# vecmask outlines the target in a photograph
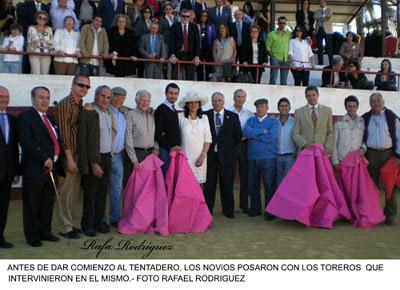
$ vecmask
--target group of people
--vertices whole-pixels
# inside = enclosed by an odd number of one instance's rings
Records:
[[[265,97],[254,101],[255,113],[245,108],[246,92],[238,88],[233,95],[234,106],[225,108],[225,95],[220,92],[214,92],[211,97],[212,109],[204,112],[201,108],[208,103],[208,97],[196,92],[188,92],[179,99],[180,87],[172,82],[165,87],[165,100],[154,110],[151,106],[151,94],[146,90],[138,90],[135,97],[137,106],[133,109],[123,106],[128,92],[120,87],[111,88],[106,85],[96,87],[94,102],[83,105],[83,100],[90,88],[90,78],[86,75],[75,75],[72,81],[70,93],[55,106],[54,120],[48,113],[51,98],[49,89],[42,86],[34,87],[31,92],[32,107],[19,115],[17,119],[7,112],[10,96],[7,87],[0,86],[0,184],[1,210],[0,247],[8,248],[13,246],[4,239],[11,185],[22,175],[22,196],[24,233],[27,243],[34,247],[42,246],[42,241],[58,241],[51,228],[53,204],[56,196],[60,235],[70,239],[78,239],[81,233],[91,237],[109,232],[111,226],[117,227],[121,217],[122,192],[132,172],[141,170],[141,162],[154,153],[163,161],[162,173],[167,174],[171,152],[180,151],[185,154],[195,179],[204,191],[204,199],[211,214],[213,213],[218,179],[220,188],[222,211],[227,218],[235,218],[234,192],[235,166],[239,164],[240,182],[240,209],[251,217],[261,215],[280,184],[295,162],[297,154],[315,144],[321,144],[324,148],[324,155],[330,155],[335,169],[347,154],[356,151],[369,159],[369,171],[375,183],[379,187],[379,170],[393,156],[400,163],[400,121],[394,112],[384,106],[383,96],[379,93],[373,93],[370,98],[371,110],[361,117],[356,114],[359,103],[355,95],[345,98],[346,115],[333,126],[332,110],[318,102],[319,94],[317,87],[310,86],[305,89],[307,104],[295,111],[294,117],[289,115],[291,108],[290,100],[282,97],[278,102],[279,115],[276,119],[268,113],[269,103]],[[386,224],[393,225],[396,212],[396,200],[394,193],[385,199]],[[83,193],[83,208],[80,227],[74,223],[74,211],[81,189]],[[265,186],[265,204],[261,206],[260,185],[261,176]],[[106,195],[110,194],[110,213],[106,214]],[[266,211],[265,218],[269,220],[275,217]],[[23,152],[19,161],[19,144]]]
[[[315,33],[318,44],[318,64],[323,66],[323,54],[326,49],[330,64],[323,73],[323,86],[350,87],[369,90],[375,86],[379,89],[396,90],[396,76],[390,69],[384,70],[385,65],[376,77],[375,83],[369,82],[364,74],[360,72],[362,54],[359,43],[351,32],[346,34],[346,41],[341,45],[340,56],[333,56],[332,39],[332,11],[325,0],[319,1],[319,9],[313,13],[310,9],[310,0],[305,0],[296,14],[296,25],[292,33],[286,29],[287,21],[285,15],[278,18],[278,29],[268,32],[269,14],[264,8],[258,15],[254,11],[251,2],[246,1],[242,10],[230,1],[216,0],[215,7],[207,8],[205,1],[190,0],[166,2],[163,7],[156,1],[137,0],[126,9],[124,1],[101,0],[97,6],[91,1],[53,0],[50,7],[40,1],[33,0],[22,4],[17,22],[7,25],[9,36],[4,38],[2,48],[4,56],[3,72],[16,73],[29,71],[34,74],[47,74],[51,71],[59,75],[72,75],[76,72],[91,75],[108,73],[117,77],[133,76],[159,79],[164,78],[209,81],[231,81],[260,83],[265,67],[256,68],[248,65],[271,65],[269,84],[276,84],[279,70],[281,86],[287,84],[288,74],[290,69],[296,86],[309,86],[310,69],[314,66],[311,36]],[[4,19],[15,19],[16,13],[11,1],[6,2],[8,9],[4,8]],[[29,52],[29,65],[26,57],[16,54],[6,54],[7,51],[20,52]],[[355,73],[335,73],[328,70],[341,70],[349,68]],[[233,69],[232,65],[237,63],[245,65],[238,70]],[[215,66],[200,64],[200,62],[217,62]],[[177,65],[177,61],[190,61],[184,64]],[[144,62],[137,58],[149,60]]]

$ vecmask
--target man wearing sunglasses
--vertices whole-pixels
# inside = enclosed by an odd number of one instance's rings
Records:
[[[178,66],[176,63],[179,61],[193,61],[196,66],[199,65],[200,43],[200,37],[197,26],[196,24],[190,22],[191,11],[186,9],[182,9],[180,13],[181,22],[173,24],[171,28],[170,41],[169,46],[169,50],[170,60],[173,65],[173,69],[172,76],[173,79],[178,79]],[[190,64],[181,64],[179,68],[184,69],[185,73],[185,80],[194,80],[195,66]]]
[[[56,105],[54,116],[59,127],[63,142],[62,146],[65,156],[65,177],[60,176],[58,180],[59,196],[57,201],[58,205],[58,211],[60,227],[60,235],[70,239],[75,239],[79,238],[79,230],[73,226],[73,212],[77,202],[80,191],[81,176],[77,166],[78,144],[77,140],[78,134],[78,118],[82,108],[82,100],[87,94],[90,87],[90,80],[88,76],[80,75],[76,75],[73,79],[70,94],[64,98]]]

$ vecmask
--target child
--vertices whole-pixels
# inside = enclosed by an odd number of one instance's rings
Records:
[[[22,52],[24,44],[24,38],[21,34],[22,30],[21,26],[16,23],[10,24],[9,32],[10,32],[9,36],[4,39],[3,44],[1,50],[4,51],[15,51]],[[12,54],[5,54],[3,60],[3,68],[2,73],[21,73],[21,69],[22,55]]]

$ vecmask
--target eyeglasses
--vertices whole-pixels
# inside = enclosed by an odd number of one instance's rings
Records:
[[[286,22],[278,22],[279,25],[286,25]]]
[[[47,20],[47,18],[46,17],[38,16],[38,18],[36,19],[41,20]]]
[[[86,88],[88,90],[92,87],[89,85],[84,84],[80,83],[74,83],[81,88]]]
[[[190,15],[181,15],[182,18],[190,18]]]

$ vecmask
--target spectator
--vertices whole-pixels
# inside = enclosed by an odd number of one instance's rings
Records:
[[[170,38],[169,49],[170,60],[173,65],[172,79],[178,79],[178,67],[176,64],[177,60],[193,61],[194,65],[190,64],[181,64],[180,68],[185,70],[185,80],[194,80],[195,69],[195,65],[198,65],[200,61],[199,59],[200,49],[200,37],[198,29],[196,24],[190,23],[190,10],[183,9],[180,13],[181,17],[181,23],[176,23],[172,26]]]
[[[44,11],[38,11],[35,16],[36,21],[36,25],[30,26],[28,30],[27,45],[26,52],[46,53],[50,53],[53,49],[52,44],[52,37],[53,35],[51,27],[47,26],[49,15]],[[48,74],[49,72],[51,57],[49,56],[30,55],[29,59],[31,67],[31,74]]]
[[[330,65],[323,68],[324,70],[322,73],[322,87],[347,88],[348,88],[348,80],[345,72],[338,72],[339,70],[343,70],[344,62],[342,57],[338,55],[337,55],[333,57],[333,65]]]
[[[243,15],[244,22],[245,22],[251,25],[255,24],[257,19],[256,16],[256,14],[250,1],[246,1],[243,6],[244,17]]]
[[[373,82],[369,81],[368,80],[365,74],[361,72],[361,68],[359,62],[358,62],[354,60],[349,62],[349,68],[352,72],[348,73],[347,76],[348,81],[349,80],[350,84],[353,89],[362,89],[371,90],[375,87],[374,86]]]
[[[144,35],[148,34],[150,31],[150,26],[154,19],[153,18],[151,10],[149,6],[144,6],[141,12],[141,18],[137,20],[133,27],[135,39],[134,41],[135,41],[137,47],[137,49],[140,42],[140,38]],[[144,63],[142,62],[138,62],[137,64],[138,76],[139,78],[143,78],[144,74]],[[137,56],[142,57],[140,54]]]
[[[347,32],[346,35],[346,41],[342,43],[340,49],[340,53],[339,53],[343,58],[346,64],[353,60],[358,62],[361,63],[362,57],[362,55],[359,43],[355,42],[354,41],[354,34],[351,32]]]
[[[64,23],[65,17],[70,16],[74,18],[74,29],[75,31],[79,31],[79,23],[76,17],[75,13],[72,9],[67,7],[67,0],[58,0],[58,6],[52,7],[50,12],[53,31],[64,28]]]
[[[207,115],[203,114],[202,108],[207,102],[207,97],[201,95],[195,92],[188,92],[179,103],[179,107],[183,108],[184,112],[178,114],[180,129],[180,133],[182,140],[182,149],[185,153],[190,167],[197,181],[203,189],[206,180],[207,172],[207,155],[212,139],[209,121],[208,120]]]
[[[287,85],[287,80],[289,69],[290,64],[288,60],[289,58],[288,56],[289,44],[291,37],[291,33],[285,29],[287,23],[287,19],[284,15],[278,18],[278,22],[279,28],[277,30],[270,32],[268,38],[266,46],[267,52],[271,58],[271,66],[281,66],[284,68],[280,68],[280,85]],[[271,68],[270,73],[270,82],[268,83],[275,85],[276,83],[278,68]]]
[[[235,63],[237,53],[236,48],[236,44],[233,37],[229,36],[228,27],[224,24],[220,24],[218,28],[218,37],[214,40],[213,47],[213,55],[214,61],[221,64],[215,67],[215,71],[213,75],[213,81],[224,81],[228,82],[231,81],[232,73],[232,63]]]
[[[208,16],[208,12],[204,10],[201,14],[199,23],[200,27],[201,46],[200,53],[200,60],[203,62],[213,62],[213,58],[212,51],[213,43],[216,37],[215,26],[209,21]],[[197,78],[198,81],[210,81],[211,65],[201,65],[198,67]]]
[[[150,33],[142,36],[140,42],[139,47],[139,51],[141,55],[145,58],[150,59],[159,59],[161,63],[153,62],[145,62],[145,78],[162,79],[162,63],[166,60],[167,56],[167,51],[165,43],[162,35],[158,33],[159,26],[158,23],[152,23],[150,27]]]
[[[119,57],[126,57],[131,58],[135,61],[137,54],[136,48],[136,44],[134,41],[134,33],[132,29],[130,24],[129,19],[125,14],[117,14],[108,32],[109,49],[109,53]],[[135,67],[131,60],[112,60],[114,61],[107,60],[105,63],[107,72],[117,77],[121,77],[133,75],[135,72]]]
[[[1,0],[0,3],[0,40],[3,33],[8,33],[10,25],[15,22],[16,18],[16,13],[14,5],[12,0]]]
[[[261,64],[265,66],[267,65],[267,54],[265,44],[262,40],[260,36],[261,28],[257,25],[253,25],[251,28],[251,41],[247,44],[247,48],[244,52],[245,58],[244,64]],[[261,83],[262,75],[265,69],[263,68],[258,69],[258,78],[257,75],[257,68],[249,68],[252,78],[255,83]]]
[[[129,5],[127,8],[127,14],[130,20],[131,25],[134,27],[137,21],[137,20],[142,18],[142,14],[141,11],[143,10],[143,6],[144,0],[133,0],[133,5]]]
[[[75,8],[75,1],[73,0],[67,0],[67,2],[66,7],[72,10],[76,9]],[[58,3],[58,0],[51,0],[50,6],[53,7],[57,7]]]
[[[259,216],[272,198],[276,187],[276,154],[277,150],[276,145],[277,132],[279,124],[277,120],[267,115],[268,107],[268,100],[263,98],[255,101],[254,104],[256,108],[256,115],[247,121],[242,134],[248,139],[248,166],[249,184],[250,206],[249,217]],[[260,183],[261,175],[264,184],[265,196],[265,202],[263,207],[261,206],[260,189]],[[264,213],[265,219],[269,220],[275,218],[271,214]]]
[[[90,24],[93,18],[96,14],[97,8],[94,1],[88,0],[76,0],[74,12],[80,23],[80,27],[84,26],[82,25]]]
[[[50,14],[50,11],[49,6],[44,3],[42,3],[42,0],[29,0],[23,4],[22,9],[21,17],[19,17],[18,22],[19,20],[21,25],[23,29],[24,38],[27,34],[28,30],[30,26],[36,24],[37,19],[35,17],[37,12],[42,11],[47,12],[45,13]],[[48,23],[51,19],[47,19]]]
[[[223,0],[223,5],[224,5],[231,10],[231,16],[232,22],[235,22],[234,14],[239,8],[236,4],[235,5],[233,0]]]
[[[74,17],[70,16],[66,16],[64,20],[64,29],[57,29],[54,35],[53,42],[53,46],[55,51],[59,56],[54,58],[54,66],[55,74],[60,75],[74,75],[79,60],[75,57],[64,56],[64,54],[75,55],[80,56],[79,47],[79,41],[80,33],[73,30],[76,21]]]
[[[209,17],[213,24],[217,27],[221,24],[229,25],[232,21],[231,11],[228,7],[223,4],[223,0],[215,0],[215,7],[212,7],[208,9],[209,15]]]
[[[324,51],[323,40],[325,40],[325,49],[328,54],[329,62],[332,66],[333,56],[333,44],[332,35],[333,31],[331,19],[332,19],[333,13],[331,9],[327,7],[326,0],[319,0],[320,9],[315,12],[314,17],[316,21],[316,27],[315,29],[317,33],[318,51],[318,64],[323,66],[323,59]]]
[[[250,42],[250,29],[251,25],[250,24],[243,21],[243,10],[239,9],[235,11],[235,15],[234,16],[236,21],[233,23],[229,24],[229,33],[234,39],[236,43],[237,59],[236,57],[235,62],[239,60],[239,63],[243,63],[245,60],[245,51],[247,48]]]
[[[152,15],[154,16],[158,15],[159,11],[158,2],[155,0],[146,0],[146,6],[147,4],[152,11]]]
[[[392,71],[392,67],[391,63],[389,59],[383,59],[381,63],[381,69],[378,73],[375,78],[375,85],[377,88],[377,90],[390,91],[397,91],[396,80],[396,76],[394,72]]]
[[[80,51],[83,56],[101,56],[105,57],[109,55],[108,53],[109,47],[108,38],[105,29],[101,27],[102,23],[102,19],[101,16],[95,16],[91,24],[87,24],[83,26],[81,30],[81,34],[79,44]],[[101,63],[101,60],[94,58],[91,59],[87,58],[81,58],[80,61],[79,68],[80,74],[87,75],[99,75],[99,68]]]
[[[258,12],[258,18],[257,16],[258,22],[257,24],[261,27],[261,38],[266,44],[267,40],[267,37],[270,30],[270,13],[268,9],[268,4],[267,6],[264,2],[262,5],[262,9]]]
[[[182,0],[180,4],[180,10],[185,9],[191,10],[194,11],[195,14],[197,19],[200,19],[202,11],[206,11],[207,9],[205,1],[201,1],[203,2],[201,3],[195,0]]]
[[[301,9],[296,12],[296,26],[300,26],[302,28],[304,36],[306,37],[310,37],[313,35],[314,29],[314,23],[315,21],[314,16],[314,12],[310,11],[310,1],[308,0],[304,0],[301,5]]]
[[[164,14],[161,19],[159,25],[159,33],[163,35],[164,41],[167,47],[167,51],[168,51],[171,29],[172,25],[179,21],[178,17],[176,17],[173,13],[173,8],[171,4],[166,4],[164,10]]]
[[[101,16],[103,20],[103,27],[108,31],[114,19],[117,14],[125,14],[125,4],[124,0],[100,0],[97,10],[97,15]]]
[[[289,57],[291,65],[291,70],[295,82],[295,86],[308,86],[309,82],[310,71],[305,69],[310,69],[313,65],[314,54],[313,53],[309,41],[304,39],[303,31],[300,26],[296,26],[293,32],[293,37],[290,41],[289,46]]]
[[[22,30],[21,26],[14,22],[9,28],[10,33],[9,36],[4,38],[2,46],[1,51],[23,52],[24,42],[24,38],[22,35]],[[22,65],[22,55],[4,54],[3,59],[3,73],[21,73]]]

